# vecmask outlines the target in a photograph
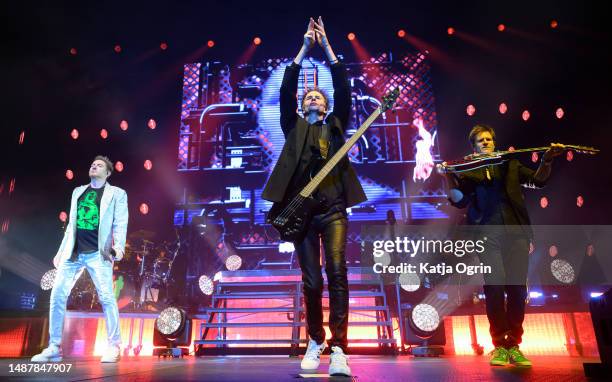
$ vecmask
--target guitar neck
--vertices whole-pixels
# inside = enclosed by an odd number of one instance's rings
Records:
[[[319,172],[304,188],[299,194],[303,197],[309,197],[316,189],[319,185],[331,171],[348,152],[351,148],[377,118],[383,112],[379,106],[366,120],[359,128],[331,158],[327,162]]]

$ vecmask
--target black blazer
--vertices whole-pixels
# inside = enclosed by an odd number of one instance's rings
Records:
[[[262,199],[280,203],[285,197],[291,179],[299,163],[300,158],[305,145],[309,123],[297,114],[297,92],[298,80],[301,66],[293,63],[286,67],[280,91],[280,101],[281,127],[285,137],[285,143],[279,158],[262,193]],[[348,123],[352,104],[349,84],[345,67],[342,63],[337,63],[331,66],[332,81],[334,88],[334,110],[325,121],[330,126],[330,157],[344,144],[343,132]],[[353,168],[349,161],[346,157],[338,163],[345,196],[346,208],[368,200]]]
[[[521,188],[522,185],[532,188],[541,188],[546,184],[538,181],[534,177],[535,171],[522,165],[517,159],[512,159],[502,165],[507,167],[505,182],[505,188],[512,208],[520,224],[526,226],[530,225],[530,219],[524,201],[524,197]],[[476,225],[480,223],[485,214],[484,208],[487,204],[484,183],[486,179],[485,168],[456,174],[459,185],[458,189],[463,193],[464,197],[456,203],[449,199],[450,203],[455,207],[462,208],[468,206],[467,219],[467,223]],[[531,237],[531,229],[527,230]]]

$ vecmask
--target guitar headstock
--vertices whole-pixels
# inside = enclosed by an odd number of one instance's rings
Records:
[[[383,97],[381,105],[381,112],[385,112],[393,107],[399,95],[399,88],[396,88],[391,91],[387,92]]]
[[[600,150],[593,147],[574,145],[565,145],[566,150],[571,150],[576,152],[578,153],[594,155],[598,153],[599,153]]]

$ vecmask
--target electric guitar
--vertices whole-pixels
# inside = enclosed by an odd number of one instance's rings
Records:
[[[267,220],[279,231],[282,240],[292,242],[300,242],[304,239],[308,227],[314,215],[321,212],[323,207],[319,201],[312,197],[312,195],[320,184],[331,171],[345,156],[350,149],[365,132],[374,121],[384,112],[393,106],[399,94],[399,89],[397,88],[384,96],[381,105],[374,111],[351,137],[344,144],[323,166],[314,177],[311,178],[304,188],[295,195],[286,195],[284,200],[273,205],[268,214]]]
[[[490,153],[480,154],[471,154],[461,159],[446,162],[445,164],[439,166],[440,171],[444,173],[458,173],[473,170],[487,166],[500,164],[510,159],[515,155],[520,153],[539,152],[543,152],[549,149],[549,145],[544,147],[540,147],[503,151],[498,151]],[[571,150],[578,153],[594,155],[601,151],[592,147],[573,145],[564,145],[566,150]]]

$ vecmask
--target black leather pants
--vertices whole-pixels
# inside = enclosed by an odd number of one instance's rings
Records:
[[[329,326],[332,337],[328,342],[329,346],[340,346],[346,354],[348,342],[347,338],[349,295],[345,254],[348,221],[343,213],[336,213],[329,216],[321,215],[315,216],[312,222],[307,235],[303,242],[294,244],[302,272],[304,298],[306,307],[307,330],[310,337],[321,345],[325,339],[325,332],[323,328],[323,313],[322,304],[323,280],[320,262],[320,236],[322,239],[325,256],[325,269],[328,281],[330,313],[329,318]]]

